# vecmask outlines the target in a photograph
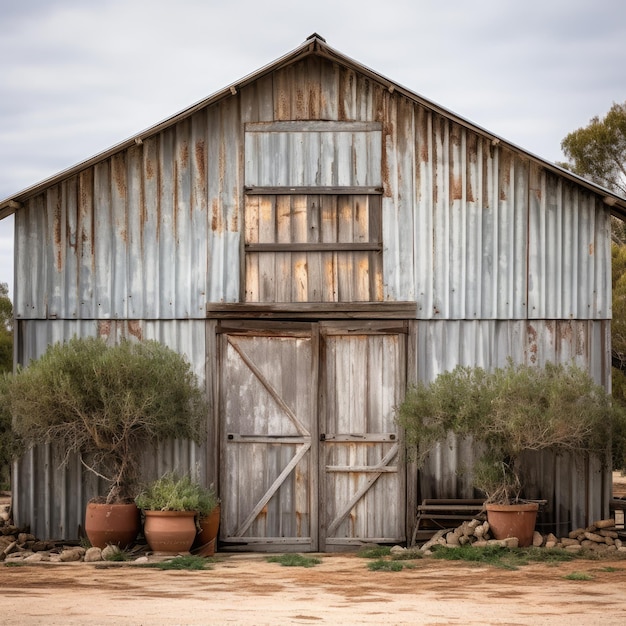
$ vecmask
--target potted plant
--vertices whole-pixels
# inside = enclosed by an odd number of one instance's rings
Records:
[[[450,434],[474,441],[477,457],[471,471],[474,486],[485,494],[488,518],[495,536],[518,536],[521,545],[530,545],[537,512],[537,503],[524,502],[523,459],[526,452],[544,450],[575,455],[594,455],[606,462],[611,441],[616,452],[623,448],[625,415],[622,408],[612,404],[610,396],[583,371],[575,366],[547,364],[544,368],[510,363],[489,373],[481,368],[458,367],[452,371],[442,373],[430,384],[421,383],[409,390],[397,413],[398,421],[404,430],[407,444],[415,454],[417,465],[422,467],[430,451]],[[509,528],[512,521],[523,521],[528,510],[531,518],[522,531]],[[507,521],[494,520],[493,512],[504,512]]]
[[[213,556],[215,551],[220,521],[220,501],[212,485],[211,486],[207,489],[203,490],[199,503],[197,524],[198,528],[198,532],[192,551],[199,556]]]
[[[15,432],[27,446],[50,441],[64,452],[64,464],[76,453],[85,468],[107,483],[107,494],[88,503],[85,524],[86,533],[93,546],[103,547],[110,542],[125,547],[134,541],[139,529],[139,512],[133,500],[138,491],[142,455],[148,447],[168,439],[187,438],[202,444],[205,437],[206,401],[189,364],[182,356],[156,341],[123,342],[109,347],[103,340],[94,338],[75,338],[64,344],[51,345],[41,358],[20,369],[7,383],[3,403],[11,415]],[[121,532],[115,527],[121,523]]]
[[[178,476],[175,472],[168,472],[153,482],[135,498],[137,506],[142,510],[145,517],[144,526],[144,534],[151,549],[159,554],[177,554],[190,552],[197,532],[196,517],[202,514],[207,515],[216,507],[217,499],[213,490],[204,488],[198,483],[192,480],[189,475]]]

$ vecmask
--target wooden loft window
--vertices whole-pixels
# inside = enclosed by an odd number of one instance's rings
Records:
[[[383,300],[382,270],[381,161],[381,125],[376,123],[350,122],[309,122],[260,123],[246,125],[246,187],[244,216],[245,226],[245,302],[273,303],[282,302],[374,302]]]

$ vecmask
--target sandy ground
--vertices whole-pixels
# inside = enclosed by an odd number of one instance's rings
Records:
[[[139,568],[125,564],[44,564],[15,567],[0,566],[0,625],[64,624],[131,625],[217,624],[253,626],[284,624],[365,624],[554,625],[609,626],[626,624],[626,560],[575,561],[553,565],[528,565],[513,571],[426,559],[414,561],[415,568],[396,572],[368,571],[367,561],[354,555],[317,555],[323,563],[311,569],[288,567],[269,562],[260,554],[218,555],[219,561],[208,571],[165,571]],[[614,496],[626,496],[626,477],[614,473]],[[587,574],[591,580],[570,580],[564,577],[571,573]]]
[[[367,561],[354,555],[321,555],[322,564],[309,569],[270,564],[260,555],[221,556],[211,570],[198,572],[149,570],[118,564],[104,568],[91,564],[52,564],[0,568],[0,623],[8,625],[53,624],[236,624],[248,625],[277,624],[516,624],[621,625],[626,624],[626,561],[575,561],[554,565],[528,565],[513,571],[426,559],[415,561],[416,568],[399,572],[368,571]],[[563,577],[572,572],[587,573],[592,580],[569,580]]]

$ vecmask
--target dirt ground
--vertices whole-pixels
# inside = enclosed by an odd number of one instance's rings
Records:
[[[91,564],[49,564],[0,568],[0,623],[8,625],[52,624],[235,624],[259,626],[263,624],[504,624],[622,625],[626,623],[626,561],[575,561],[554,565],[528,565],[513,571],[426,559],[415,561],[416,567],[399,572],[369,571],[365,560],[354,555],[321,555],[322,563],[313,568],[287,567],[267,562],[263,556],[249,554],[222,556],[211,570],[195,572],[151,570],[116,563],[104,568]],[[570,580],[563,577],[572,572],[589,574],[592,580]]]
[[[254,626],[285,624],[348,624],[432,625],[436,624],[483,625],[554,625],[609,626],[626,624],[626,560],[578,560],[554,565],[534,564],[510,572],[492,567],[440,561],[430,558],[414,561],[415,568],[399,572],[369,571],[366,560],[350,554],[317,555],[323,562],[313,568],[287,567],[267,562],[263,554],[217,554],[218,562],[208,571],[165,571],[139,568],[126,564],[36,564],[18,567],[0,566],[0,625],[64,624],[131,625],[216,624]],[[626,496],[626,477],[614,474],[614,496]],[[589,580],[571,580],[564,577],[572,573],[588,575]]]

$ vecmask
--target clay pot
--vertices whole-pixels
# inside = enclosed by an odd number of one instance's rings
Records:
[[[145,510],[144,535],[149,546],[153,552],[164,555],[174,555],[189,552],[193,544],[197,531],[195,523],[196,511],[157,511]]]
[[[131,545],[135,540],[140,528],[140,521],[139,510],[135,503],[107,504],[89,502],[86,507],[85,524],[85,531],[92,546],[102,548],[108,545],[118,545],[122,550]]]
[[[519,541],[519,547],[527,547],[532,545],[533,536],[537,515],[538,507],[538,503],[526,503],[522,504],[486,504],[487,518],[492,533],[496,539],[504,539],[512,537],[517,537]]]
[[[201,517],[199,521],[200,531],[197,536],[192,551],[196,554],[204,557],[213,556],[215,550],[219,528],[220,518],[220,506],[218,505],[207,517]]]

